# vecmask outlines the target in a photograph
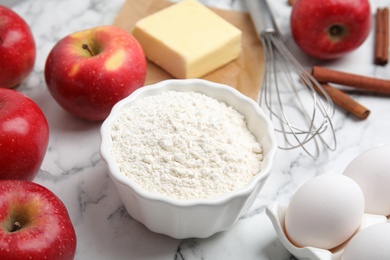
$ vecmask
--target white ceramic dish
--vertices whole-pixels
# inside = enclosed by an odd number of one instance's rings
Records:
[[[266,209],[266,213],[271,220],[278,237],[282,243],[290,253],[299,259],[320,260],[340,260],[344,248],[348,241],[338,247],[331,250],[327,250],[313,247],[298,247],[291,243],[287,236],[285,232],[284,224],[284,220],[285,212],[288,206],[289,205],[285,205],[279,204],[275,202],[270,204]],[[361,224],[357,232],[360,230],[372,225],[380,223],[385,223],[389,220],[384,216],[378,215],[364,214]]]
[[[194,237],[203,238],[231,228],[252,204],[263,186],[270,173],[277,147],[273,127],[270,121],[261,110],[257,103],[242,94],[233,88],[225,85],[199,79],[187,79],[185,80],[168,80],[138,89],[129,96],[115,105],[107,119],[103,123],[101,129],[101,155],[108,167],[108,171],[129,214],[152,231],[180,239]],[[111,154],[112,141],[111,136],[111,127],[117,118],[119,111],[125,106],[129,105],[146,96],[156,94],[167,90],[200,92],[233,106],[245,116],[248,124],[248,128],[259,141],[263,148],[264,158],[261,171],[253,178],[251,182],[242,189],[229,193],[217,199],[199,199],[187,201],[183,201],[146,191],[119,171],[115,158]]]

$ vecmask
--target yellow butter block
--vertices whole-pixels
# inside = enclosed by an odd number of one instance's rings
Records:
[[[132,33],[141,45],[147,58],[177,78],[194,78],[201,77],[237,58],[241,51],[241,31],[206,7],[195,0],[185,0],[146,17],[137,22]]]

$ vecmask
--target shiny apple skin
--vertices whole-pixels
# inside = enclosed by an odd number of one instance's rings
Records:
[[[146,76],[146,59],[142,48],[136,39],[128,32],[118,27],[112,26],[100,26],[69,35],[59,41],[52,49],[47,59],[45,67],[45,79],[50,93],[62,108],[77,117],[93,121],[102,121],[107,117],[115,103],[127,96],[137,89],[143,86]],[[83,47],[86,43],[93,55]]]
[[[369,0],[297,0],[293,6],[290,19],[291,31],[293,37],[297,45],[306,53],[316,58],[328,60],[340,58],[358,48],[367,38],[372,28],[372,22]],[[329,28],[333,25],[339,25],[346,29],[345,34],[339,37],[331,37],[329,34]]]
[[[34,38],[29,26],[22,17],[9,8],[4,6],[0,5],[0,88],[13,88],[23,81],[31,72],[34,66],[36,57],[36,47]]]
[[[13,89],[0,88],[0,179],[8,179],[33,180],[37,174],[43,161],[47,150],[49,139],[49,130],[48,123],[45,116],[42,111],[34,101],[25,95]]]
[[[39,260],[43,259],[58,260],[70,260],[74,259],[77,243],[77,239],[75,231],[67,210],[62,201],[51,191],[43,186],[33,182],[16,180],[0,180],[0,239],[1,243],[0,250],[0,259],[25,260]],[[16,221],[20,225],[18,229],[13,228]]]

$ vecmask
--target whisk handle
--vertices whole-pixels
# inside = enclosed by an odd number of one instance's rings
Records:
[[[267,33],[272,33],[279,34],[279,31],[269,6],[267,2],[267,0],[245,0],[247,8],[251,17],[252,21],[259,36],[261,36]]]

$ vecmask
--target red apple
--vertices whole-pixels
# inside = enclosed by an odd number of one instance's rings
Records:
[[[25,95],[15,90],[10,89],[0,88],[0,179],[9,179],[32,180],[37,174],[45,155],[48,144],[49,130],[47,121],[42,111],[35,102]]]
[[[129,32],[114,26],[101,26],[72,34],[60,40],[51,51],[47,59],[45,69],[45,77],[48,88],[53,97],[65,110],[78,117],[93,121],[100,121],[106,118],[115,103],[127,96],[143,85],[146,77],[146,59],[143,51],[139,43]]]
[[[334,59],[339,58],[359,47],[366,39],[371,29],[371,17],[369,0],[296,0],[293,6],[290,19],[291,31],[293,37],[297,45],[306,53],[316,58],[323,59]]]
[[[1,180],[0,186],[0,259],[8,259],[19,260],[30,259],[70,260],[74,258],[76,247],[76,236],[75,231],[65,206],[59,198],[52,192],[46,188],[33,182],[16,180]]]
[[[32,70],[35,62],[36,52],[35,42],[31,31],[27,23],[16,13],[7,7],[0,5],[0,88],[11,88],[16,86],[26,78]]]

